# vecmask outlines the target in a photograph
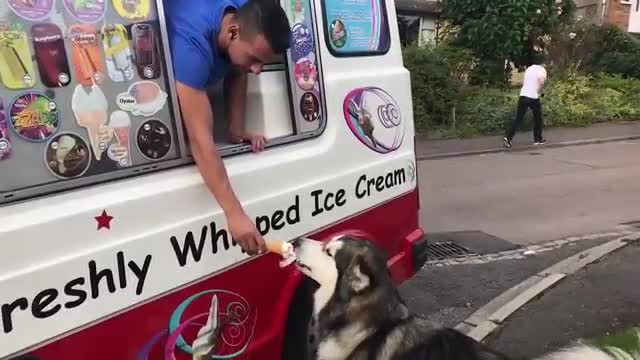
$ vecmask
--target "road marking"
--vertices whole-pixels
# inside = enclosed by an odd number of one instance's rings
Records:
[[[623,248],[631,242],[638,242],[640,238],[640,232],[635,232],[615,239],[600,245],[595,246],[572,256],[553,265],[509,289],[485,305],[456,327],[477,341],[481,341],[494,331],[512,314],[524,305],[570,275],[590,264],[613,252]]]

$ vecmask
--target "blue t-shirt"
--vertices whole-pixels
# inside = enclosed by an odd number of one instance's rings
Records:
[[[230,68],[229,62],[220,52],[216,44],[225,10],[229,8],[236,9],[248,0],[163,0],[169,41],[171,49],[175,80],[197,89],[205,89],[208,85],[213,84],[224,78]]]

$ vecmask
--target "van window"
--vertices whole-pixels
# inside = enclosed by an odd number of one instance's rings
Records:
[[[333,55],[337,57],[370,56],[386,54],[390,47],[390,35],[385,0],[322,0],[322,6],[325,36],[328,48]]]
[[[15,11],[7,14],[11,21],[21,24],[13,29],[0,29],[0,38],[12,51],[0,56],[0,204],[56,193],[193,163],[186,134],[178,108],[166,30],[159,14],[163,14],[162,1],[152,2],[146,18],[132,24],[123,25],[119,13],[105,12],[104,25],[80,24],[70,20],[64,24],[39,24],[22,17]],[[272,60],[260,75],[249,75],[248,93],[245,111],[245,125],[248,131],[266,136],[270,147],[318,136],[324,128],[324,103],[321,67],[316,52],[315,22],[309,0],[288,0],[282,4],[290,18],[297,45],[284,56]],[[218,85],[208,90],[215,118],[215,138],[222,157],[249,152],[248,144],[232,144],[227,137],[228,122],[222,86]],[[57,55],[56,62],[43,61],[51,52]]]

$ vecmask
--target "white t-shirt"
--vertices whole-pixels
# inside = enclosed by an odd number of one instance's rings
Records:
[[[524,76],[524,81],[521,89],[520,96],[524,96],[533,99],[538,99],[543,85],[547,77],[547,73],[544,67],[540,65],[532,65],[526,69]]]

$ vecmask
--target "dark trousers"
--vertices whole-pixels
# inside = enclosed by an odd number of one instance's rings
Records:
[[[518,102],[516,118],[515,119],[507,130],[506,136],[510,141],[514,136],[516,131],[521,125],[524,119],[525,114],[529,108],[532,110],[534,119],[534,141],[538,141],[542,140],[542,117],[541,104],[539,99],[534,99],[523,96],[520,96]]]

